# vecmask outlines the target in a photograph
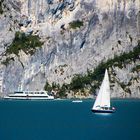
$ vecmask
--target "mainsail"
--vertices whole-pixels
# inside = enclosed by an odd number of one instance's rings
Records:
[[[105,75],[102,83],[97,97],[92,109],[98,110],[99,109],[102,107],[110,107],[110,87],[108,73],[106,69],[105,74]]]

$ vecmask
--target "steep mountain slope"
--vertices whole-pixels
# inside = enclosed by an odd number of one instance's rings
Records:
[[[1,83],[3,92],[10,92],[20,88],[24,90],[30,90],[43,89],[46,82],[52,83],[53,82],[61,84],[66,83],[70,83],[74,74],[83,74],[87,72],[87,70],[93,70],[103,61],[105,62],[109,59],[114,58],[114,55],[122,55],[124,51],[127,53],[137,46],[140,39],[140,0],[3,0],[0,5],[1,12],[0,19],[0,43],[1,63],[0,67],[1,73]],[[7,55],[7,51],[10,47],[14,40],[16,40],[15,35],[18,30],[22,35],[23,31],[27,37],[31,34],[38,37],[43,44],[42,47],[35,48],[32,55],[20,47],[18,53],[11,52],[13,53]],[[134,62],[132,61],[121,68],[115,67],[110,67],[110,75],[112,68],[114,70],[119,82],[115,82],[114,91],[118,91],[112,94],[113,97],[124,97],[129,96],[128,92],[122,88],[119,83],[128,83],[130,79],[134,78],[129,74],[133,67],[139,66],[139,59]],[[128,86],[130,87],[131,97],[139,97],[140,93],[138,89],[140,78],[140,73],[138,69],[137,71],[130,73],[138,79]]]

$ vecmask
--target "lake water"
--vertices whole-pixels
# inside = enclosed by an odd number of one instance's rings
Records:
[[[140,140],[140,100],[113,100],[112,103],[117,109],[115,113],[110,115],[105,115],[107,114],[100,115],[92,113],[91,110],[93,104],[93,100],[85,100],[81,103],[74,103],[70,100],[50,101],[31,101],[27,100],[23,101],[5,100],[0,100],[0,140]]]

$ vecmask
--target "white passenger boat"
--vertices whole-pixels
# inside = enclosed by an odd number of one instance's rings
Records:
[[[30,99],[37,99],[42,100],[40,99],[47,100],[45,99],[49,100],[53,100],[54,98],[55,97],[51,94],[49,94],[45,91],[16,91],[13,93],[9,94],[5,96],[4,95],[4,99],[27,99],[25,100]]]

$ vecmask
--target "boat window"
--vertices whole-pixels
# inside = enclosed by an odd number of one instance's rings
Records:
[[[13,93],[16,93],[14,94],[19,93],[24,93],[19,91],[18,93],[18,91]]]

